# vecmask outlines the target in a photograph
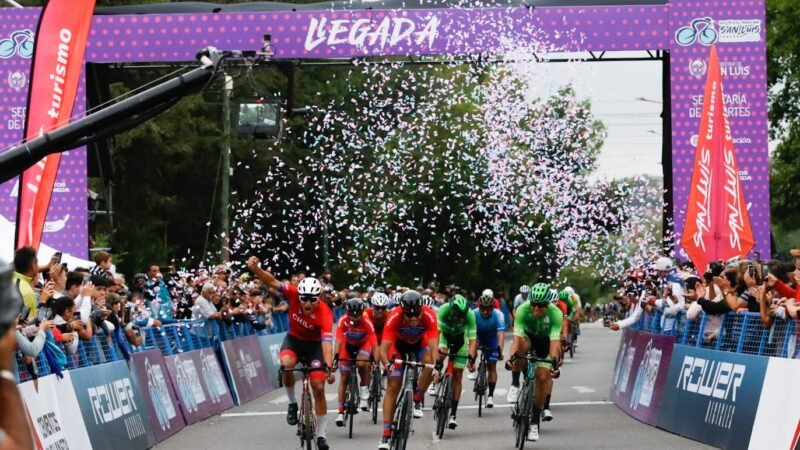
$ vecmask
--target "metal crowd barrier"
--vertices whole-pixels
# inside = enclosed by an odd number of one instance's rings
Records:
[[[797,356],[797,341],[798,333],[796,320],[775,318],[770,326],[765,329],[759,313],[729,313],[722,315],[709,315],[702,312],[696,320],[688,320],[684,311],[673,317],[664,316],[660,309],[649,313],[643,311],[633,328],[642,331],[676,336],[676,343],[709,349],[763,356],[793,358]]]

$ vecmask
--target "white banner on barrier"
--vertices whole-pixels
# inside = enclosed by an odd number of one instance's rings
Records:
[[[749,444],[749,449],[794,450],[798,444],[798,436],[800,432],[800,391],[794,388],[797,381],[800,377],[800,361],[794,359],[770,358],[767,368],[754,425]]]
[[[45,450],[66,448],[77,449],[88,449],[92,448],[73,388],[69,372],[65,371],[63,379],[58,379],[56,375],[49,375],[38,379],[38,392],[32,380],[17,386],[27,408],[29,420],[35,433],[37,450]]]

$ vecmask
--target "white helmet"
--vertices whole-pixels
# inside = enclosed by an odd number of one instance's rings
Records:
[[[656,260],[654,265],[654,269],[658,271],[671,271],[674,267],[673,263],[671,259],[667,257],[661,257]]]
[[[388,307],[389,299],[387,295],[383,293],[377,292],[371,297],[371,304],[375,307],[379,307],[383,308]]]
[[[521,293],[524,297],[525,296],[529,293],[530,289],[531,288],[527,285],[522,285],[519,289],[520,295]]]
[[[575,292],[573,288],[569,286],[564,289],[564,290],[568,292],[570,296],[571,296],[575,295]]]
[[[315,278],[311,277],[306,277],[299,283],[297,288],[299,295],[319,295],[322,289],[321,283]]]
[[[482,292],[482,296],[494,297],[493,292],[491,289],[486,289]]]

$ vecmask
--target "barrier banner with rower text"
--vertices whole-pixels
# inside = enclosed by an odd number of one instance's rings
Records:
[[[131,354],[132,368],[135,372],[143,391],[149,419],[157,442],[161,442],[185,427],[185,422],[180,410],[175,392],[167,371],[165,363],[160,350],[156,349]]]
[[[117,361],[99,365],[72,370],[71,375],[72,385],[93,449],[138,450],[151,448],[156,442],[145,405],[144,397],[136,378],[129,372],[126,361]],[[70,411],[74,414],[78,411]]]
[[[651,425],[656,425],[664,391],[667,373],[675,342],[675,337],[634,330],[626,329],[622,338],[619,349],[612,381],[611,398],[617,406],[636,419]]]
[[[711,350],[675,344],[657,426],[672,432],[716,447],[728,449],[747,449],[759,405],[768,359],[764,357]]]

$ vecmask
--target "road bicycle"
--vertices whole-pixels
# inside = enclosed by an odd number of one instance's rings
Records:
[[[533,410],[535,395],[535,371],[537,363],[551,363],[550,358],[542,359],[530,353],[524,357],[528,363],[520,393],[512,409],[512,416],[513,426],[515,433],[515,448],[523,450],[531,424],[534,420],[533,415]],[[521,357],[514,355],[509,362],[512,362]]]
[[[378,411],[382,396],[382,377],[379,365],[375,365],[372,371],[369,389],[370,395],[366,406],[371,410],[372,421],[373,425],[378,423]]]
[[[440,382],[435,396],[436,398],[433,405],[434,419],[436,423],[436,435],[441,439],[447,426],[450,408],[452,403],[453,393],[454,358],[459,357],[467,358],[466,356],[450,353],[440,353],[448,358],[448,362],[442,378]]]
[[[349,359],[340,359],[337,361],[351,364],[352,366],[345,393],[345,422],[348,423],[348,435],[350,439],[352,439],[353,433],[353,425],[354,417],[358,412],[358,408],[360,399],[359,394],[359,385],[358,372],[356,368],[356,363],[362,361],[351,358]]]
[[[392,362],[403,366],[403,376],[401,385],[402,387],[397,399],[394,416],[392,434],[390,442],[390,450],[405,450],[410,435],[412,431],[413,411],[413,395],[417,388],[419,376],[418,368],[434,368],[434,365],[430,364],[419,363],[415,361],[413,357],[404,359],[393,359]]]
[[[279,387],[283,387],[282,374],[285,372],[298,372],[302,373],[302,393],[299,412],[299,418],[297,426],[297,434],[300,438],[301,444],[301,448],[308,450],[312,450],[316,433],[316,419],[310,385],[310,373],[316,371],[323,371],[328,372],[328,368],[324,365],[319,367],[311,367],[307,361],[300,361],[301,366],[291,369],[287,369],[281,366],[278,373]]]
[[[574,353],[577,346],[577,327],[579,326],[577,322],[572,320],[568,320],[568,327],[567,338],[565,342],[564,349],[564,353],[569,353],[570,358],[574,358]]]
[[[473,391],[475,395],[475,399],[478,406],[478,413],[479,417],[482,417],[482,409],[488,388],[488,355],[493,351],[487,347],[480,347],[481,353],[480,362],[477,369],[477,377],[474,383]]]

